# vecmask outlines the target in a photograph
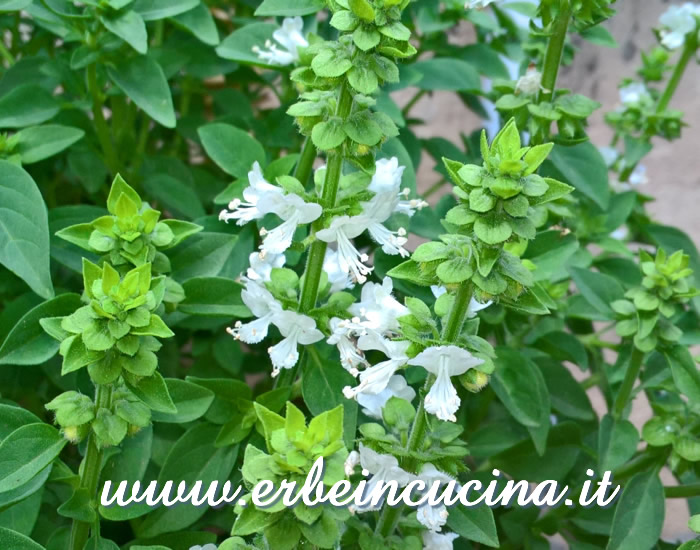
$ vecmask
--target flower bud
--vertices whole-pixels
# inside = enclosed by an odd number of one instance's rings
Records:
[[[483,389],[489,382],[489,376],[475,369],[471,369],[459,377],[459,380],[464,388],[473,393],[477,393]]]
[[[86,436],[88,432],[88,425],[85,424],[80,426],[67,426],[62,429],[62,434],[66,440],[73,444],[77,444],[81,442]]]

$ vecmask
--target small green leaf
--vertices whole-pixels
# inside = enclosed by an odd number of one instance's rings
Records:
[[[85,134],[83,130],[66,126],[56,125],[45,125],[22,129],[15,135],[18,141],[16,151],[20,154],[22,165],[31,164],[48,158],[66,149],[82,138]]]
[[[348,0],[348,5],[353,13],[358,17],[363,20],[367,22],[374,22],[375,14],[374,10],[371,4],[366,0]]]
[[[312,14],[322,10],[325,6],[324,0],[296,0],[292,3],[287,0],[264,0],[258,7],[255,12],[255,16],[259,17],[272,16],[284,16],[288,17],[295,16],[303,16]]]
[[[322,122],[315,125],[312,131],[312,139],[315,146],[322,151],[327,151],[333,149],[342,145],[346,137],[346,132],[343,123],[338,119],[333,119]]]
[[[598,458],[599,470],[602,472],[615,470],[625,464],[635,454],[639,441],[639,435],[637,430],[633,424],[627,420],[621,419],[616,420],[610,414],[603,417],[600,425],[598,437]]]
[[[27,83],[16,86],[0,97],[0,128],[21,128],[42,123],[54,117],[59,111],[59,104],[53,96],[41,86]]]
[[[0,493],[12,490],[26,483],[50,464],[59,454],[67,442],[57,430],[48,424],[36,423],[22,426],[11,433],[0,444]]]
[[[35,542],[26,536],[5,527],[0,527],[0,547],[9,550],[45,550],[43,546]]]
[[[458,257],[441,263],[438,267],[436,273],[437,275],[444,284],[457,284],[467,280],[472,276],[473,272],[470,260],[466,258]]]
[[[43,318],[52,317],[59,317],[71,314],[82,305],[79,294],[63,294],[41,304],[27,312],[14,326],[3,342],[0,348],[0,364],[29,365],[41,364],[55,355],[60,345],[55,339],[45,332],[40,323]]]
[[[246,132],[232,125],[221,123],[213,123],[199,128],[198,133],[205,151],[219,167],[227,173],[237,178],[245,178],[255,162],[265,164],[265,152],[261,144]]]
[[[146,54],[148,47],[148,38],[146,26],[142,17],[134,11],[130,10],[125,12],[119,12],[114,16],[110,16],[106,15],[101,17],[101,21],[109,31],[123,40],[141,55]],[[140,76],[149,76],[144,73]]]
[[[639,473],[626,483],[621,496],[617,502],[610,535],[606,550],[638,550],[642,548],[651,548],[656,544],[661,534],[665,513],[664,490],[657,473],[654,469],[653,471]]]
[[[2,210],[0,221],[0,263],[22,279],[39,295],[47,299],[52,298],[54,293],[49,266],[49,241],[48,218],[43,198],[31,176],[21,168],[7,161],[0,160],[0,203]]]
[[[114,67],[108,66],[108,73],[111,80],[142,109],[153,119],[167,128],[172,128],[176,127],[176,121],[172,98],[167,80],[160,65],[152,57],[143,55],[132,57]]]
[[[133,10],[141,15],[144,21],[153,21],[176,16],[193,9],[200,4],[200,0],[136,0],[133,5]]]

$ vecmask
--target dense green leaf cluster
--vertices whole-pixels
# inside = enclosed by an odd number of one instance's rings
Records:
[[[390,275],[424,285],[456,285],[471,279],[483,301],[499,296],[508,302],[535,313],[547,311],[545,305],[532,294],[520,301],[521,296],[535,284],[530,271],[514,252],[536,236],[535,207],[566,197],[574,188],[551,178],[541,177],[535,173],[552,149],[552,143],[522,148],[519,132],[513,119],[495,137],[490,148],[483,133],[481,140],[481,149],[484,165],[480,166],[445,160],[447,170],[456,185],[455,191],[460,203],[445,214],[445,226],[454,232],[440,237],[441,241],[419,245],[409,261],[393,269]]]
[[[161,251],[175,246],[192,235],[202,230],[201,226],[189,222],[172,219],[160,220],[161,213],[143,201],[133,188],[131,188],[118,174],[112,185],[107,201],[107,207],[110,215],[100,217],[88,223],[69,226],[57,232],[57,236],[84,249],[102,256],[103,261],[108,262],[123,274],[133,266],[138,267],[150,262],[153,274],[165,274],[171,271],[170,259]],[[185,297],[183,287],[168,277],[165,282],[166,302],[170,303],[182,301]]]
[[[297,483],[295,493],[299,491],[316,460],[323,456],[324,467],[321,483],[328,487],[345,478],[344,462],[348,455],[343,438],[343,408],[339,407],[316,416],[307,425],[303,412],[288,401],[285,418],[258,404],[254,406],[264,437],[267,453],[250,444],[246,449],[242,469],[243,480],[251,488],[262,480],[271,480],[278,488],[282,479]],[[312,507],[300,502],[290,509],[285,508],[281,499],[270,507],[260,508],[238,506],[238,515],[231,534],[242,536],[262,531],[268,543],[276,548],[289,549],[296,547],[301,538],[320,548],[333,548],[340,537],[340,523],[349,516],[348,510],[325,505]]]
[[[679,341],[683,333],[674,321],[683,305],[688,303],[690,299],[698,295],[698,291],[692,287],[693,270],[689,268],[689,256],[678,250],[668,258],[663,249],[659,249],[655,258],[644,251],[640,251],[640,266],[644,276],[641,285],[630,289],[625,294],[625,300],[614,301],[611,306],[620,318],[616,325],[616,332],[622,337],[633,337],[635,346],[642,351],[649,352],[660,347],[667,346]]]

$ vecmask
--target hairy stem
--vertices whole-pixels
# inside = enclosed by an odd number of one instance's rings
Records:
[[[313,169],[313,165],[316,158],[316,149],[310,137],[305,140],[298,162],[296,166],[294,175],[304,187],[307,185]]]
[[[552,99],[556,84],[556,81],[566,40],[567,32],[572,13],[571,5],[569,0],[562,0],[559,13],[554,22],[552,33],[549,39],[545,55],[542,74],[542,88],[539,94],[538,102],[549,101]]]
[[[327,246],[327,242],[315,240],[310,248],[304,275],[304,281],[299,302],[298,312],[307,313],[316,306],[319,288]],[[322,203],[325,210],[335,206],[343,164],[342,150],[338,150],[329,156],[325,180],[322,193]],[[309,137],[306,142],[296,169],[295,175],[303,185],[307,182],[311,174],[315,157],[315,148]],[[350,115],[353,103],[353,96],[345,82],[341,88],[336,115],[344,120]],[[275,381],[274,387],[284,387],[292,384],[295,380],[297,371],[305,355],[302,351],[302,355],[293,368],[283,370]],[[314,232],[321,229],[322,217],[311,226]]]
[[[85,489],[92,499],[96,499],[103,452],[97,445],[96,436],[91,432],[88,438],[86,452],[82,465],[80,488]],[[90,531],[90,524],[76,520],[73,520],[70,543],[70,550],[83,550],[84,546],[88,539]],[[96,412],[103,408],[109,408],[111,405],[112,393],[112,385],[98,385],[96,391]]]
[[[613,408],[613,416],[617,419],[621,418],[628,403],[636,380],[641,368],[645,354],[634,347],[622,384],[617,394]]]
[[[103,106],[101,91],[98,84],[97,77],[96,64],[88,65],[87,72],[88,89],[92,99],[92,109],[95,127],[98,138],[105,160],[107,166],[113,177],[119,172],[119,163],[116,151],[113,144],[110,131],[106,121],[102,110]]]
[[[317,240],[312,244],[309,254],[305,271],[304,282],[299,303],[299,311],[303,313],[315,308],[327,245],[327,243]],[[339,150],[329,155],[325,181],[322,193],[322,202],[325,209],[334,207],[337,197],[340,179],[342,173],[343,159],[342,151]],[[353,97],[346,82],[342,87],[336,113],[338,117],[344,120],[350,115],[353,102]],[[321,230],[320,218],[313,225],[313,231]]]
[[[472,294],[472,284],[466,280],[460,287],[450,310],[447,321],[443,329],[442,340],[448,342],[455,342],[460,333],[466,318],[468,308]],[[423,439],[427,424],[427,420],[423,397],[418,408],[413,426],[412,426],[406,448],[409,452],[418,450]],[[402,506],[392,507],[385,506],[383,509],[375,529],[376,533],[384,537],[391,535],[395,529],[401,516]],[[417,474],[418,461],[412,457],[408,457],[402,465],[407,470]],[[435,376],[431,374],[426,380],[423,390],[423,395],[427,392],[435,381]]]

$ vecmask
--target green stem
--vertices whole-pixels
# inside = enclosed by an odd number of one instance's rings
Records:
[[[472,284],[467,280],[460,286],[449,313],[447,321],[443,329],[442,340],[446,342],[455,342],[461,331],[465,320],[472,293]],[[406,446],[406,451],[413,452],[418,450],[423,440],[427,424],[427,420],[423,398],[420,403]],[[392,507],[384,506],[374,532],[384,537],[391,535],[395,529],[401,516],[402,510],[401,506]],[[401,465],[410,472],[417,473],[418,460],[410,456]],[[435,380],[435,375],[429,375],[425,382],[423,394],[430,389]]]
[[[427,90],[420,90],[414,95],[410,101],[406,104],[402,110],[402,116],[407,117],[410,113],[410,112],[415,105],[427,92]]]
[[[92,109],[97,136],[108,168],[114,177],[118,172],[119,163],[116,151],[110,135],[110,131],[103,114],[103,103],[100,90],[97,79],[96,64],[93,63],[87,67],[87,78],[89,91],[92,97]]]
[[[681,81],[688,64],[693,57],[698,47],[698,41],[696,33],[687,34],[685,45],[680,58],[660,98],[655,110],[657,114],[661,113],[667,109]],[[638,163],[627,166],[621,171],[619,178],[619,182],[627,182],[636,167]],[[648,141],[652,136],[647,134],[644,136]]]
[[[542,76],[542,89],[539,94],[538,103],[551,100],[555,89],[557,77],[561,61],[566,40],[569,23],[572,15],[571,5],[569,0],[562,0],[559,13],[554,22],[552,33],[549,38],[544,60]]]
[[[4,44],[4,40],[0,40],[0,56],[8,62],[8,66],[12,66],[16,62],[14,57]]]
[[[634,347],[622,384],[618,392],[614,402],[613,415],[616,419],[621,419],[629,401],[635,382],[639,374],[645,354]]]
[[[97,444],[95,435],[92,431],[88,438],[86,453],[83,462],[81,475],[80,488],[85,489],[92,499],[96,499],[103,453]],[[70,550],[83,550],[89,536],[91,524],[74,520],[72,526],[70,544]],[[96,412],[103,408],[110,408],[112,396],[112,385],[98,385],[96,391]]]
[[[656,113],[660,113],[666,110],[680,82],[689,62],[693,57],[698,47],[697,33],[691,33],[686,36],[685,45],[680,58],[669,80],[656,108]]]
[[[689,498],[696,497],[700,496],[700,483],[695,483],[682,486],[670,486],[664,487],[665,498]]]
[[[317,239],[311,245],[304,274],[304,281],[299,302],[298,312],[307,313],[316,307],[319,288],[327,246],[326,242]],[[329,156],[327,170],[321,198],[325,210],[335,207],[343,163],[343,151],[339,150]],[[315,148],[311,139],[307,139],[294,175],[303,185],[309,180],[315,158]],[[344,120],[350,115],[353,103],[353,96],[346,81],[341,88],[339,100],[335,115]],[[303,351],[297,363],[292,369],[284,369],[275,380],[274,387],[283,387],[293,384],[304,355]],[[314,232],[321,229],[322,217],[311,226]]]
[[[309,254],[305,271],[304,282],[299,303],[299,311],[304,313],[313,309],[316,304],[319,287],[327,245],[324,241],[317,240],[312,244]],[[334,208],[336,201],[344,158],[341,149],[329,155],[325,181],[322,192],[322,203],[324,208]],[[341,89],[340,97],[335,115],[344,120],[350,115],[353,102],[353,97],[348,85],[344,83]],[[321,228],[319,224],[321,218],[314,223],[314,232]]]
[[[316,158],[316,149],[310,137],[305,140],[298,162],[296,166],[294,175],[305,188],[312,173],[314,163]]]

